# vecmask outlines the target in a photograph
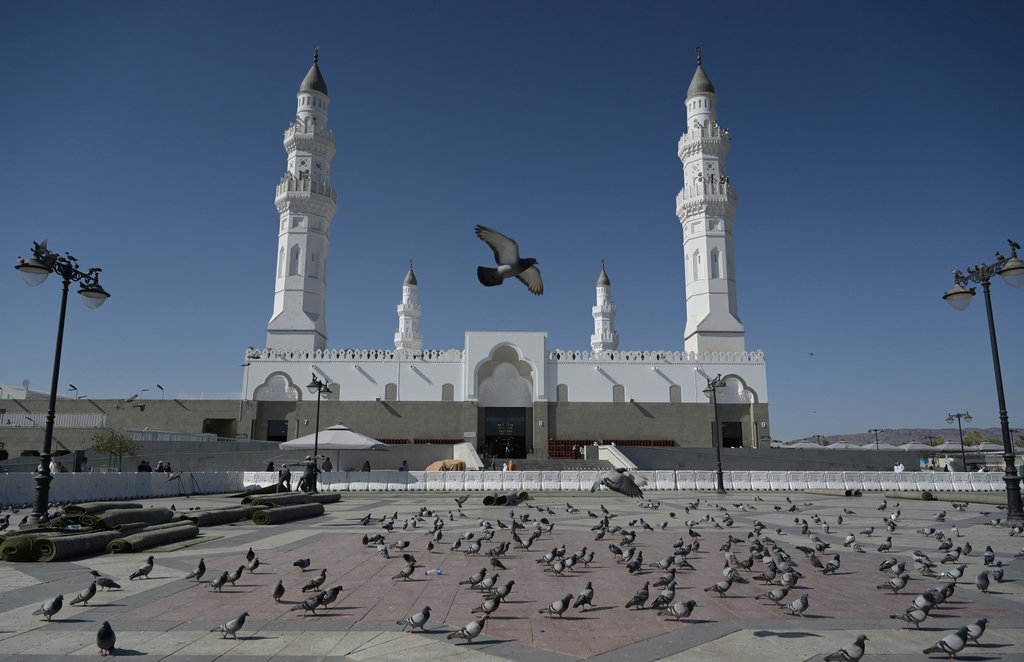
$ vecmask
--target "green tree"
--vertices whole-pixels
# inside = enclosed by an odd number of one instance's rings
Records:
[[[116,456],[118,472],[122,470],[122,460],[124,455],[134,456],[139,454],[142,448],[141,444],[135,441],[130,437],[118,431],[109,429],[94,433],[92,439],[93,443],[92,447],[97,453],[108,455],[108,466]]]
[[[964,437],[964,446],[977,446],[982,444],[984,440],[979,430],[973,430]]]

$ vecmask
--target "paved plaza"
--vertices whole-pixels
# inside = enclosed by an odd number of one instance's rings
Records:
[[[481,493],[472,493],[460,512],[452,493],[346,493],[320,517],[264,527],[246,523],[202,528],[199,538],[142,553],[95,556],[64,563],[0,563],[0,660],[41,662],[71,656],[97,656],[96,631],[108,620],[117,635],[117,655],[195,662],[249,660],[494,660],[555,661],[577,659],[636,660],[820,660],[864,634],[868,639],[864,659],[889,661],[947,659],[947,654],[922,654],[922,650],[980,617],[990,620],[985,634],[958,654],[960,660],[1024,660],[1024,559],[1018,558],[1024,539],[991,522],[1005,512],[992,505],[971,503],[962,513],[948,503],[869,494],[853,498],[801,493],[648,492],[659,508],[643,508],[637,500],[604,491],[597,493],[543,493],[513,507],[484,507]],[[810,606],[800,617],[754,597],[771,589],[753,578],[766,569],[759,556],[722,598],[704,590],[721,580],[727,540],[737,561],[745,562],[756,520],[803,574],[785,602],[808,593]],[[912,553],[918,549],[938,563],[937,573],[954,569],[958,563],[943,563],[938,539],[918,530],[931,528],[953,537],[953,547],[973,547],[952,597],[932,609],[918,629],[894,619],[928,588],[944,586],[949,579],[924,577],[913,568]],[[680,621],[651,609],[624,608],[645,582],[655,583],[663,571],[648,566],[672,555],[675,541],[691,542],[690,529],[699,535],[699,548],[686,557],[695,569],[679,570],[674,601],[696,600],[692,615]],[[484,593],[458,583],[485,568],[516,584],[471,645],[447,636],[473,620]],[[613,515],[609,524],[637,532],[632,546],[645,558],[640,572],[631,573],[613,557],[609,542],[628,550],[620,532],[594,541],[602,505]],[[515,520],[530,515],[519,535],[525,540],[541,517],[548,521],[528,551],[513,546],[499,558],[506,570],[492,568],[484,552],[512,536],[506,526],[514,512]],[[311,614],[292,609],[311,595],[300,588],[327,569],[325,587],[344,586],[336,602]],[[801,532],[801,520],[830,547],[819,556],[826,562],[838,552],[842,564],[833,575],[816,570],[797,547],[815,544]],[[593,561],[557,575],[538,559],[564,544],[567,557],[586,548],[595,552]],[[589,581],[594,589],[593,607],[554,617],[537,612],[567,594],[578,595]],[[198,496],[147,500],[145,505],[174,505],[178,511],[238,504],[238,497]],[[889,557],[906,561],[911,580],[899,594],[875,588],[891,577],[877,568]],[[116,579],[123,589],[99,592],[86,606],[67,603],[91,582],[90,569]],[[988,545],[1004,568],[1004,580],[982,593],[975,584]],[[251,546],[261,564],[218,592],[209,583],[224,571],[238,569]],[[383,558],[362,536],[384,533],[388,542],[409,541],[408,547]],[[422,508],[441,515],[445,522],[442,539],[428,552],[432,516],[408,523]],[[64,606],[50,623],[31,612],[57,594],[64,594]],[[235,640],[210,630],[246,611],[250,614]],[[430,606],[425,632],[410,633],[397,623]],[[487,520],[497,532],[474,556],[465,553]],[[408,581],[391,579],[406,565],[401,553],[414,554],[418,566]],[[151,552],[157,561],[149,579],[128,580]],[[203,558],[207,569],[200,583],[185,578]],[[897,531],[887,534],[883,518],[899,510]],[[280,579],[286,590],[279,604],[270,595]],[[392,531],[382,530],[380,520],[397,514]],[[842,545],[851,532],[864,551]],[[456,539],[472,532],[457,551],[449,549]],[[875,550],[891,534],[891,552]],[[312,561],[305,571],[292,564],[303,557]],[[663,589],[651,587],[648,607]],[[932,518],[946,510],[944,523]]]

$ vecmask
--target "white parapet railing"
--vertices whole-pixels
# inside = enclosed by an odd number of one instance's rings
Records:
[[[592,470],[564,471],[451,471],[447,472],[353,471],[324,472],[321,476],[321,489],[357,491],[472,491],[504,494],[543,491],[586,492],[605,472]],[[816,489],[871,491],[1000,492],[1006,490],[1002,473],[926,472],[838,472],[724,471],[723,478],[728,490],[789,491]],[[170,481],[164,473],[57,473],[50,484],[51,501],[68,502],[233,493],[277,484],[276,472],[233,472],[186,472]],[[656,492],[714,490],[716,485],[715,471],[702,470],[639,470],[648,481],[645,491]],[[30,472],[0,473],[0,506],[25,505],[33,502],[35,482]]]

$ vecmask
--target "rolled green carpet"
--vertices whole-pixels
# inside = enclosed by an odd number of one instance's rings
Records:
[[[340,493],[334,492],[329,493],[293,493],[270,495],[257,495],[243,498],[241,503],[250,505],[266,504],[272,506],[293,505],[311,503],[331,503],[340,501],[341,497]]]
[[[157,527],[148,528],[126,536],[117,537],[109,541],[106,546],[107,551],[111,553],[127,553],[139,551],[160,545],[189,539],[197,536],[199,532],[199,526],[186,522],[176,522],[173,526],[161,525]]]
[[[806,489],[802,492],[809,494],[813,494],[831,496],[862,496],[861,492],[857,490],[833,489]]]
[[[32,559],[39,562],[48,562],[68,559],[104,551],[109,542],[120,535],[117,531],[87,531],[82,533],[38,538],[32,544]]]
[[[190,512],[183,515],[184,519],[200,527],[213,526],[233,522],[244,519],[251,519],[256,512],[270,507],[265,504],[259,505],[250,505]]]
[[[34,538],[40,538],[51,534],[45,533],[32,533],[12,536],[6,539],[0,547],[0,557],[5,561],[11,562],[20,561],[33,561],[31,551]]]
[[[485,495],[483,498],[483,505],[487,506],[491,506],[495,505],[495,500],[497,496],[495,493],[490,495]]]
[[[325,511],[323,504],[319,503],[308,503],[306,504],[287,505],[258,511],[253,514],[252,520],[254,524],[259,525],[275,524],[304,518],[322,515]]]
[[[143,508],[143,504],[132,502],[88,502],[84,503],[68,505],[63,509],[62,514],[67,515],[80,515],[86,513],[93,513],[105,510],[121,510],[128,509]]]
[[[524,491],[518,494],[518,501],[522,502],[528,500],[529,496],[528,492]]]
[[[95,514],[84,514],[80,516],[81,523],[95,529],[112,529],[118,525],[130,522],[144,522],[148,524],[162,524],[172,520],[175,513],[167,508],[155,507],[151,508],[101,511]]]

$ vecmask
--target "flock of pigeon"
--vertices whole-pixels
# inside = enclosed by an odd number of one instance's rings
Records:
[[[472,644],[515,589],[516,581],[503,575],[533,573],[583,584],[584,570],[593,566],[603,574],[620,572],[643,583],[630,599],[614,594],[603,601],[627,610],[647,610],[670,622],[692,619],[699,602],[682,594],[684,583],[715,598],[733,597],[736,585],[759,586],[745,596],[774,605],[786,614],[801,617],[813,610],[813,592],[806,587],[840,571],[843,554],[880,553],[878,591],[893,594],[916,592],[904,610],[889,616],[916,630],[962,588],[970,559],[985,567],[974,577],[974,588],[983,593],[1006,579],[1007,564],[988,546],[979,556],[954,525],[944,531],[946,511],[933,515],[933,525],[911,532],[903,529],[899,504],[880,503],[877,515],[859,515],[847,508],[830,523],[815,512],[815,503],[786,501],[772,506],[755,494],[752,502],[725,504],[698,498],[677,506],[683,513],[672,512],[659,524],[613,512],[601,504],[597,511],[576,508],[572,504],[523,507],[498,518],[473,518],[462,509],[469,495],[454,499],[457,506],[446,513],[423,506],[406,516],[368,514],[351,524],[362,533],[362,546],[387,561],[385,572],[393,568],[392,582],[408,582],[424,566],[413,553],[460,555],[481,561],[479,570],[457,582],[460,590],[480,591],[480,604],[470,611],[471,620],[446,635]],[[301,588],[302,599],[289,610],[311,617],[340,600],[342,585],[327,586],[328,569],[312,570],[312,558],[299,558],[292,563],[301,573],[316,572]],[[594,580],[572,590],[552,588],[551,602],[535,605],[544,617],[561,619],[572,610],[584,612],[596,604]],[[216,592],[261,567],[257,553],[251,547],[235,569],[208,577],[204,558],[184,577]],[[947,654],[951,658],[984,635],[989,619],[982,617],[947,634],[922,652]],[[607,546],[608,554],[583,546],[572,553],[556,541],[556,515],[579,530],[581,522],[590,521],[595,546]],[[615,470],[596,483],[636,497],[643,483],[642,477]],[[116,580],[92,570],[92,582],[68,603],[88,606],[98,591],[121,589]],[[721,578],[712,582],[690,562],[715,556],[705,538],[725,541],[716,550],[722,557]],[[863,635],[823,659],[831,661],[857,661],[863,657],[868,638]],[[414,606],[415,612],[395,624],[412,631],[427,631],[432,608]],[[103,621],[95,642],[103,655],[115,652],[116,636],[109,622]],[[246,611],[210,630],[236,639],[250,613]],[[49,621],[62,610],[64,595],[58,595],[33,612]],[[758,510],[793,518],[791,526],[769,528]],[[156,563],[153,555],[128,576],[130,581],[148,579]],[[662,503],[640,499],[636,506],[655,517]],[[279,604],[287,589],[279,577],[269,594]],[[653,534],[671,530],[681,532],[671,545]],[[740,532],[732,515],[742,511],[750,529]],[[837,552],[840,537],[831,533],[836,528],[853,528],[842,540],[843,551]],[[796,533],[802,539],[786,546],[781,540]],[[427,541],[414,542],[411,532],[421,530]],[[894,537],[907,556],[894,555]],[[957,511],[967,510],[967,504],[953,504]],[[928,584],[924,590],[912,590],[918,584]],[[932,544],[935,552],[919,549]],[[1022,533],[1016,526],[1009,535]]]

